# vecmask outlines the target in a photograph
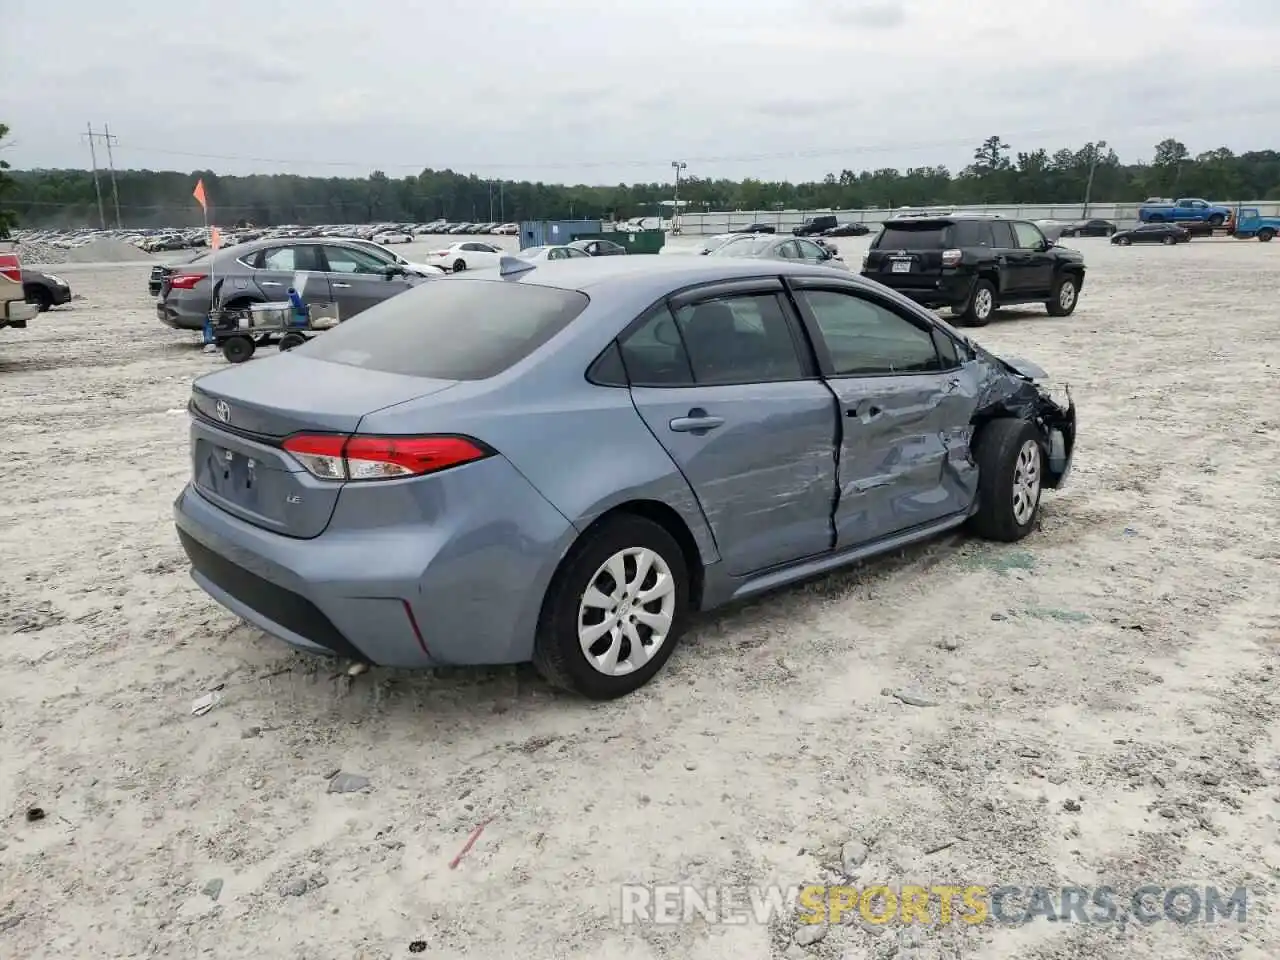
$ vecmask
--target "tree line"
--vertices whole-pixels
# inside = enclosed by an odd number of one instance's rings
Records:
[[[1196,196],[1216,200],[1280,200],[1280,151],[1266,150],[1236,154],[1224,147],[1192,156],[1184,144],[1170,137],[1157,144],[1150,162],[1125,164],[1105,142],[1087,143],[1077,149],[1016,151],[999,136],[991,136],[974,151],[973,162],[956,173],[943,166],[831,172],[818,182],[713,179],[690,176],[681,179],[679,196],[685,213],[707,210],[850,209],[1001,203],[1080,204],[1089,196],[1095,202],[1138,202],[1152,196]],[[203,178],[214,223],[267,225],[369,222],[421,223],[437,219],[484,221],[652,216],[673,197],[671,182],[595,185],[493,180],[450,170],[425,169],[417,175],[394,178],[379,170],[364,178],[330,178],[281,175],[221,176],[211,170],[177,171],[128,170],[115,172],[122,224],[126,227],[199,226],[203,217],[191,194],[196,178]],[[99,209],[91,172],[83,170],[0,170],[0,203],[22,227],[98,226]],[[115,211],[107,172],[99,172],[108,227],[114,225]]]

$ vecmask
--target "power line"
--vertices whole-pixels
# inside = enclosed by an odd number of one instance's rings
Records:
[[[922,141],[896,140],[877,145],[860,144],[856,146],[828,147],[807,150],[715,155],[684,155],[686,161],[693,164],[740,163],[843,157],[972,146],[986,138],[989,134]],[[237,154],[202,153],[117,141],[122,151],[198,159],[296,166],[422,171],[424,162],[398,163],[268,157]],[[615,158],[567,162],[537,163],[539,169],[596,169],[606,167],[664,167],[670,159]],[[1183,113],[1163,119],[1124,124],[1127,132],[1154,129],[1168,130],[1172,126],[1222,118],[1221,110],[1199,114]],[[1068,127],[1033,129],[1001,134],[1002,138],[1029,139],[1094,134],[1104,123]],[[451,162],[448,168],[469,170],[528,169],[530,163]],[[1246,110],[1231,110],[1232,119],[1280,118],[1280,107],[1273,105]]]

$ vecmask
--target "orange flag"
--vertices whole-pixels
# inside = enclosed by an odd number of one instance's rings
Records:
[[[207,212],[207,201],[204,184],[202,178],[198,180],[193,193],[194,197],[203,209]]]
[[[210,228],[210,246],[212,250],[218,250],[221,245],[221,235],[215,225]]]

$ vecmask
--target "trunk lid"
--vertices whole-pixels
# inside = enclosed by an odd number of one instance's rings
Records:
[[[936,275],[943,270],[942,253],[949,246],[950,221],[940,220],[887,222],[868,252],[865,272],[886,285],[893,286],[895,281],[911,284],[913,278]]]
[[[284,437],[301,432],[353,434],[366,414],[448,389],[455,382],[388,374],[304,358],[291,351],[267,362],[246,363],[202,378],[192,386],[192,418],[191,431],[192,481],[199,493],[223,510],[251,524],[289,537],[314,538],[326,530],[344,483],[316,479],[279,446]]]

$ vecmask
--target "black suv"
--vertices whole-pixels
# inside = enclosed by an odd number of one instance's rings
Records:
[[[1080,252],[1053,244],[1033,222],[974,215],[947,215],[886,220],[864,259],[862,274],[928,307],[950,307],[964,325],[985,326],[998,306],[1042,302],[1051,316],[1065,316],[1074,312],[1084,280],[1085,265]]]
[[[834,215],[821,215],[808,218],[799,226],[793,228],[792,233],[796,236],[811,236],[818,235],[838,225],[838,218]]]

